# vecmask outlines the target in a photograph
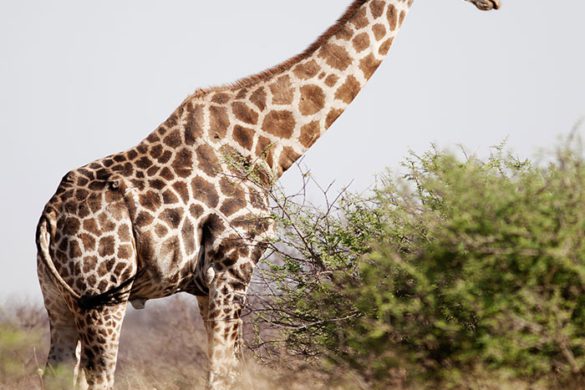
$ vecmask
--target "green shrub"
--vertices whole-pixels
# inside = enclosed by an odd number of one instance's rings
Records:
[[[420,157],[413,156],[406,161],[408,175],[398,180],[388,174],[372,199],[347,196],[338,203],[338,210],[318,210],[297,205],[292,212],[280,214],[287,247],[279,249],[282,262],[269,268],[268,279],[279,287],[262,319],[285,327],[289,347],[294,351],[311,356],[326,356],[332,367],[350,367],[372,386],[382,388],[402,378],[419,386],[467,386],[472,372],[497,378],[521,379],[533,384],[562,383],[585,373],[585,161],[578,147],[566,147],[550,162],[541,165],[519,160],[499,149],[485,161],[474,157],[459,158],[453,153],[434,150]]]

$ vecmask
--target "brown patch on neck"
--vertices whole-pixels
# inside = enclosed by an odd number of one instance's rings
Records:
[[[290,78],[287,74],[278,78],[275,82],[270,85],[270,89],[272,94],[272,103],[276,105],[287,105],[292,103],[294,96],[294,91],[291,82]]]
[[[291,67],[312,55],[332,37],[341,32],[349,21],[360,11],[360,8],[370,0],[354,0],[342,16],[314,42],[306,49],[301,53],[280,64],[266,70],[262,72],[239,80],[231,84],[217,87],[206,88],[198,90],[194,93],[195,97],[206,95],[207,93],[217,91],[223,89],[230,89],[247,88],[270,78],[276,74],[281,73],[291,68]]]
[[[265,117],[264,121],[262,125],[262,130],[268,133],[276,136],[282,138],[289,138],[292,136],[296,123],[292,112],[284,110],[276,110],[268,113]]]
[[[232,105],[232,110],[237,119],[243,122],[254,125],[258,122],[258,114],[248,107],[245,103],[241,102],[237,102]]]
[[[381,63],[382,62],[378,60],[371,54],[369,54],[369,55],[362,59],[360,63],[360,68],[362,71],[366,80],[369,80],[376,70]]]
[[[295,161],[299,159],[302,156],[299,154],[293,149],[289,147],[285,147],[282,152],[280,157],[279,164],[281,172],[283,173],[290,168]]]
[[[338,89],[335,95],[335,98],[340,100],[348,104],[352,102],[361,90],[361,86],[359,82],[353,75],[349,75],[346,80],[344,84]]]
[[[301,129],[301,134],[299,140],[303,146],[307,148],[311,147],[320,136],[320,123],[317,121],[313,121],[308,124],[304,125]]]
[[[323,91],[319,86],[313,85],[306,85],[300,88],[301,94],[301,98],[299,108],[300,112],[304,115],[313,115],[319,112],[324,108],[325,104],[325,95]]]

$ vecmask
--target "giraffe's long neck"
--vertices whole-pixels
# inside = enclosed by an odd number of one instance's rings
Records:
[[[243,155],[268,162],[275,178],[280,177],[299,157],[303,155],[343,112],[364,86],[387,55],[397,33],[401,26],[413,0],[355,0],[339,21],[303,53],[285,63],[263,73],[243,80],[231,86],[201,91],[198,95],[209,103],[208,135],[211,142],[231,146]]]

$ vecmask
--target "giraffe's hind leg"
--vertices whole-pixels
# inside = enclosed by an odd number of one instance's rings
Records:
[[[50,279],[40,272],[39,278],[50,325],[50,348],[46,365],[43,376],[44,385],[46,390],[61,389],[69,389],[73,387],[75,381],[74,374],[78,360],[76,353],[76,348],[78,344],[79,338],[73,314],[69,308],[65,299]]]
[[[114,383],[114,375],[116,366],[120,334],[123,320],[126,311],[127,301],[124,302],[87,309],[80,310],[76,317],[76,321],[81,340],[80,369],[79,367],[78,385],[79,389],[102,390],[112,390]]]

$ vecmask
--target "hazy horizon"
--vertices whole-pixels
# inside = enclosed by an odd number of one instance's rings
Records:
[[[27,296],[38,301],[40,294],[36,274],[35,226],[41,211],[66,172],[95,159],[128,148],[141,140],[170,114],[184,98],[198,87],[227,83],[266,68],[299,53],[334,21],[352,1],[321,1],[301,0],[279,4],[266,0],[209,2],[136,0],[91,2],[27,0],[0,4],[0,108],[0,125],[6,147],[0,157],[5,194],[0,205],[4,221],[1,225],[0,271],[0,300]],[[308,152],[303,162],[321,184],[335,181],[340,188],[353,180],[352,189],[359,192],[372,184],[375,176],[387,167],[395,169],[409,150],[424,152],[433,143],[443,146],[465,145],[471,153],[488,154],[490,147],[504,140],[520,157],[532,157],[538,149],[550,147],[585,116],[585,20],[585,2],[570,1],[561,3],[541,0],[505,0],[500,12],[481,13],[463,0],[416,1],[390,55],[365,89],[327,134]],[[282,179],[286,188],[293,192],[297,182],[293,172]]]

